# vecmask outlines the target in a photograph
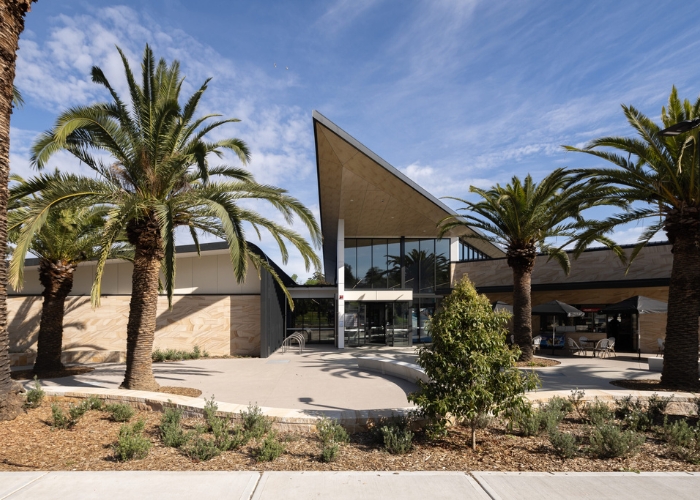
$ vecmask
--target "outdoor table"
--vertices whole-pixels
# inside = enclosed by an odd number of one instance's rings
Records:
[[[579,341],[580,346],[587,352],[589,345],[594,357],[596,357],[595,347],[598,341],[594,340],[587,340],[585,341]]]

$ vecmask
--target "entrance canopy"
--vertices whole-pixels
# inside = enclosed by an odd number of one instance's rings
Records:
[[[642,314],[655,313],[667,313],[667,303],[646,297],[642,296],[634,296],[600,310],[602,314],[632,313]]]
[[[335,282],[336,278],[337,249],[339,220],[344,220],[344,238],[350,238],[435,238],[438,233],[437,225],[445,216],[456,215],[450,208],[367,148],[320,113],[313,111],[313,120],[317,163],[325,274],[328,281]],[[497,247],[487,242],[468,238],[467,243],[490,257],[503,257],[504,253]],[[453,238],[475,233],[469,228],[458,228],[445,235]]]

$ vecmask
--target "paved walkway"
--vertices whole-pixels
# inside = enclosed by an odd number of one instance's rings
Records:
[[[256,358],[209,359],[153,364],[157,381],[162,385],[190,387],[202,390],[202,398],[214,395],[218,401],[240,404],[256,403],[264,407],[306,410],[360,410],[410,407],[406,395],[416,390],[414,383],[391,376],[359,369],[356,357],[365,356],[385,357],[415,363],[416,357],[414,348],[390,348],[378,347],[338,350],[331,347],[311,347],[301,354],[296,350],[275,354],[266,359]],[[609,384],[611,380],[627,378],[659,378],[661,374],[648,371],[646,360],[620,356],[616,358],[555,357],[562,365],[536,369],[544,386],[535,394],[530,394],[535,400],[546,396],[549,391],[569,391],[578,387],[595,396],[595,391],[612,391],[616,394],[628,394],[632,392]],[[124,364],[101,364],[91,373],[72,377],[42,381],[48,386],[117,388],[123,378]]]
[[[274,354],[268,358],[203,359],[178,362],[153,363],[155,378],[160,385],[190,387],[202,390],[202,398],[214,395],[218,401],[242,404],[254,403],[266,407],[308,410],[362,410],[384,408],[399,408],[411,406],[406,398],[407,394],[416,390],[416,386],[408,381],[358,369],[356,357],[369,355],[402,360],[415,360],[414,348],[386,348],[380,347],[339,350],[332,348],[311,347],[300,355],[297,350]],[[83,375],[42,381],[43,385],[52,386],[117,388],[123,379],[125,364],[97,364],[94,371]]]
[[[697,499],[700,486],[700,473],[532,473],[474,472],[470,474],[458,472],[164,472],[0,472],[0,500],[72,498],[71,500],[141,498],[198,499],[205,497],[244,500],[260,500],[326,498],[337,500],[364,499],[438,500],[445,499],[492,500],[546,498],[552,500],[584,499],[655,500],[660,498]]]

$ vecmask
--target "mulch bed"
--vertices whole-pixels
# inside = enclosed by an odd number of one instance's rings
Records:
[[[553,359],[536,357],[531,361],[528,362],[522,361],[515,362],[517,367],[545,367],[556,366],[561,364],[561,362]]]
[[[167,386],[162,386],[159,388],[159,392],[192,397],[199,397],[202,393],[202,391],[198,389],[185,387]]]
[[[692,389],[679,387],[669,388],[661,385],[661,381],[653,379],[624,379],[620,380],[616,380],[609,382],[613,385],[627,389],[633,390],[644,391],[671,392],[677,392],[681,391],[686,392],[696,392]]]
[[[118,463],[113,457],[111,445],[116,441],[120,425],[109,420],[106,412],[91,411],[84,415],[72,430],[54,430],[50,427],[51,407],[45,402],[40,408],[29,410],[13,421],[0,423],[2,442],[0,449],[0,471],[37,470],[347,470],[372,471],[394,470],[419,471],[451,470],[456,471],[486,470],[529,471],[700,471],[700,466],[680,461],[668,455],[666,447],[650,433],[639,454],[630,458],[600,459],[584,457],[561,459],[554,454],[546,436],[523,437],[507,434],[502,424],[478,432],[479,443],[475,453],[469,448],[470,430],[460,427],[453,428],[447,438],[430,442],[421,433],[414,438],[415,448],[407,455],[390,455],[374,442],[369,433],[353,434],[349,444],[342,446],[337,461],[326,465],[319,460],[320,444],[314,434],[280,434],[286,442],[286,452],[272,463],[257,463],[253,456],[254,442],[239,450],[226,452],[211,460],[203,462],[192,460],[176,449],[164,447],[158,436],[159,411],[139,411],[132,422],[144,418],[146,425],[145,435],[154,443],[146,459]],[[587,427],[573,420],[565,420],[559,428],[581,434],[588,432]],[[190,429],[197,419],[187,419],[184,424]],[[68,404],[60,401],[59,406],[66,410]]]
[[[50,379],[66,377],[84,374],[91,372],[96,368],[82,365],[79,366],[66,366],[62,371],[49,372],[37,375],[34,373],[33,369],[15,370],[11,372],[11,378],[15,380],[31,380],[36,375],[38,379]]]

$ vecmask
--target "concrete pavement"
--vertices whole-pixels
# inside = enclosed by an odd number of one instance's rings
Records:
[[[328,498],[336,500],[365,499],[387,499],[416,500],[434,499],[499,500],[512,499],[516,500],[537,499],[569,500],[578,499],[655,500],[659,498],[696,499],[700,488],[700,473],[571,473],[461,472],[358,472],[350,471],[328,472],[156,472],[60,472],[0,472],[0,500],[70,498],[74,500],[140,498],[199,499],[205,497],[248,500]]]

